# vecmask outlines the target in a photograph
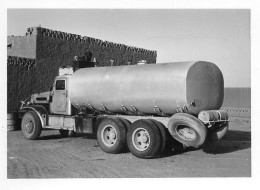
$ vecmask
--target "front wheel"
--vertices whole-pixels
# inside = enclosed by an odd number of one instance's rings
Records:
[[[22,132],[25,138],[30,140],[34,140],[38,138],[39,138],[40,135],[42,130],[42,127],[39,116],[37,115],[35,111],[29,111],[25,113],[22,119],[22,125],[21,123]]]

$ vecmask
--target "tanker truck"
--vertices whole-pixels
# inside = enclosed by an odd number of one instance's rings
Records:
[[[116,154],[128,149],[135,156],[141,158],[148,158],[160,156],[164,150],[170,138],[187,147],[198,147],[209,141],[220,140],[226,133],[228,129],[228,115],[226,111],[220,109],[222,105],[224,94],[224,83],[223,76],[219,68],[213,63],[202,61],[184,62],[103,67],[82,68],[71,74],[67,74],[56,77],[50,91],[31,95],[27,100],[23,101],[19,112],[22,119],[21,125],[22,133],[26,139],[33,140],[39,138],[42,129],[58,129],[63,137],[69,137],[76,133],[95,134],[102,150],[108,153]]]

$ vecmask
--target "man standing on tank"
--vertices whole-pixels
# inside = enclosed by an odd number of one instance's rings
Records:
[[[74,60],[73,69],[74,71],[82,68],[94,67],[95,66],[93,60],[92,62],[92,57],[93,55],[91,51],[89,50],[87,50],[84,54],[84,55],[80,57],[76,56],[74,57],[75,61]]]

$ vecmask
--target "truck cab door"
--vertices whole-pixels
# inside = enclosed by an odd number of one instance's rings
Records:
[[[67,80],[65,79],[57,79],[55,82],[54,87],[52,93],[52,99],[51,108],[51,112],[57,114],[66,114],[66,110],[68,102],[67,101],[67,89],[66,91],[67,84]]]

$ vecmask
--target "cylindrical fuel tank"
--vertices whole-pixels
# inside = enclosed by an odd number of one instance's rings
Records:
[[[129,111],[134,110],[150,115],[156,115],[158,112],[171,115],[177,112],[183,111],[191,114],[196,115],[202,110],[208,110],[219,109],[222,105],[224,93],[224,85],[223,76],[219,68],[213,63],[201,61],[195,62],[182,62],[154,64],[123,66],[103,67],[97,67],[80,69],[73,74],[70,80],[70,85],[69,94],[71,102],[75,106],[89,107],[90,106],[97,110],[106,109],[117,114],[124,113],[122,107]]]

